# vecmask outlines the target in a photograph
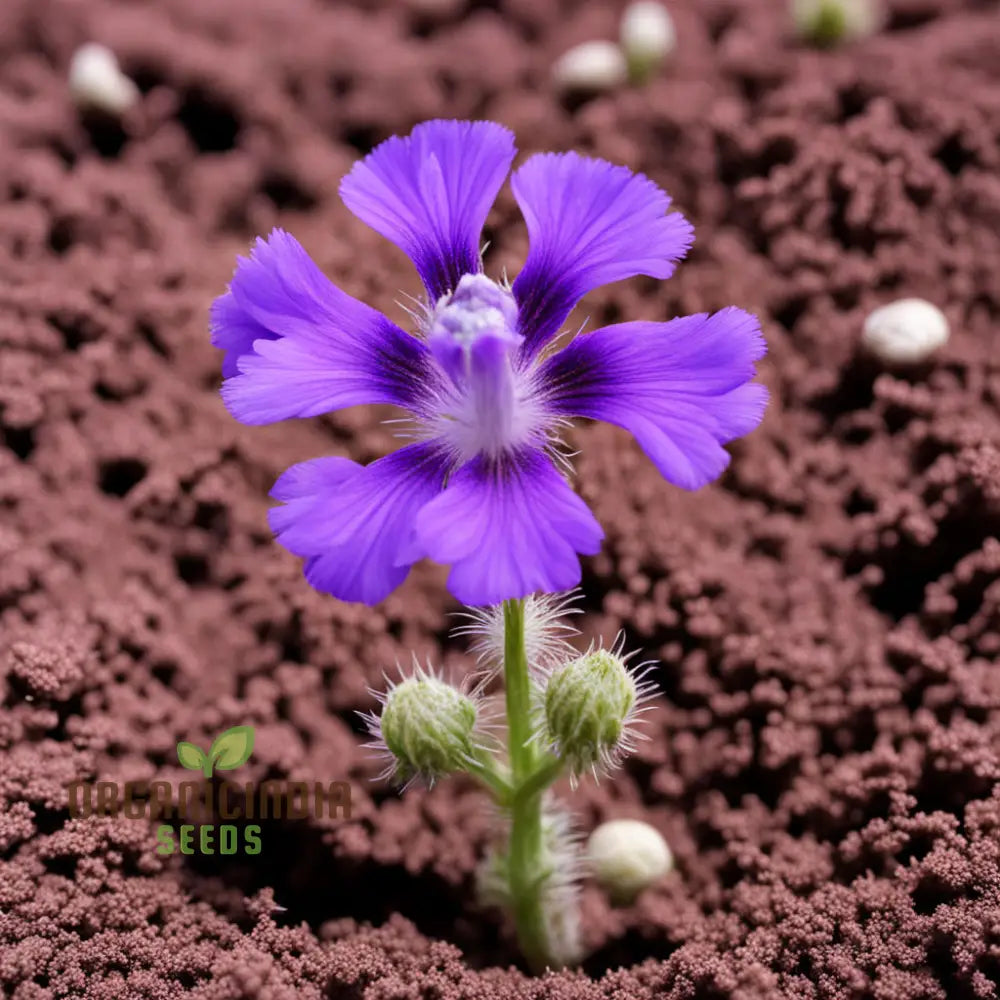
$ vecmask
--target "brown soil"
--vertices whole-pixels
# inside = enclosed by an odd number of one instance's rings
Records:
[[[613,35],[619,3],[542,0],[335,3],[330,0],[4,0],[0,15],[0,990],[17,1000],[472,997],[861,998],[907,1000],[997,996],[1000,962],[1000,447],[1000,11],[985,0],[895,0],[882,36],[832,53],[811,53],[791,39],[779,0],[672,0],[681,46],[673,68],[649,85],[567,108],[549,89],[549,65],[571,43]],[[391,447],[391,435],[370,410],[258,430],[238,427],[219,403],[219,357],[207,343],[207,309],[253,235],[282,222],[343,287],[402,320],[394,301],[418,286],[405,258],[351,217],[335,195],[340,176],[376,141],[434,116],[494,118],[516,130],[522,151],[576,148],[632,165],[664,184],[697,227],[697,248],[668,284],[640,280],[592,295],[586,306],[595,323],[741,305],[760,313],[770,347],[764,375],[775,396],[762,429],[738,445],[726,478],[695,496],[670,489],[623,434],[598,425],[577,430],[579,486],[608,530],[606,549],[584,570],[588,633],[617,631],[662,661],[652,740],[615,780],[582,787],[575,800],[584,829],[610,816],[642,816],[666,833],[678,870],[629,909],[611,911],[593,889],[586,892],[586,970],[534,981],[519,971],[506,927],[471,904],[471,875],[493,823],[479,791],[458,782],[400,796],[378,782],[356,715],[384,670],[414,651],[460,671],[471,662],[450,628],[442,571],[425,566],[377,610],[341,605],[306,588],[297,563],[269,539],[266,490],[287,464],[327,452],[368,460]],[[242,723],[256,726],[257,747],[243,777],[352,782],[352,820],[267,821],[259,857],[161,857],[149,821],[71,818],[65,785],[74,780],[182,780],[174,746]],[[928,297],[947,311],[954,337],[931,365],[907,373],[879,371],[855,349],[868,310],[906,293]],[[64,86],[69,57],[87,39],[109,44],[144,91],[141,106],[121,125],[78,116]],[[527,240],[508,195],[490,218],[491,270],[515,273]]]

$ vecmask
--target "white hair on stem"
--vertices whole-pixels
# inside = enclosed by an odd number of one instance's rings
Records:
[[[582,597],[579,588],[562,594],[534,594],[525,599],[525,649],[529,667],[534,672],[544,671],[567,659],[578,655],[569,640],[580,632],[566,620],[566,616],[581,614],[582,610],[574,605]],[[504,615],[503,604],[484,608],[469,608],[458,615],[467,621],[453,630],[453,636],[474,637],[470,648],[489,677],[502,667],[504,656]]]

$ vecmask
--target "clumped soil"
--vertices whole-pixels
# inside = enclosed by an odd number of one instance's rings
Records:
[[[814,53],[793,42],[778,0],[673,0],[681,46],[672,68],[650,84],[568,107],[549,88],[551,60],[577,41],[614,35],[618,4],[548,0],[367,2],[204,0],[6,0],[0,7],[0,761],[0,990],[17,1000],[144,998],[665,997],[669,1000],[996,997],[1000,970],[1000,277],[1000,19],[996,2],[894,0],[884,34],[836,52]],[[669,283],[636,280],[593,295],[579,313],[593,324],[741,305],[759,313],[771,349],[762,374],[774,396],[762,428],[737,445],[725,478],[694,496],[668,487],[625,434],[599,425],[576,429],[578,485],[608,529],[606,548],[585,566],[586,633],[616,633],[661,662],[651,740],[616,778],[575,796],[584,830],[611,816],[643,816],[667,835],[678,869],[630,908],[612,911],[593,888],[585,892],[586,968],[534,980],[519,970],[507,927],[472,903],[472,873],[494,823],[479,791],[461,781],[400,796],[379,782],[355,712],[373,706],[366,688],[413,651],[459,672],[469,668],[438,567],[423,566],[378,609],[345,606],[307,589],[296,561],[271,541],[265,519],[269,485],[288,463],[331,452],[368,460],[393,447],[383,414],[366,411],[263,429],[240,428],[221,407],[218,356],[207,341],[207,308],[254,234],[286,225],[344,288],[403,320],[395,302],[418,285],[404,257],[350,216],[335,194],[340,176],[378,140],[437,116],[495,118],[515,129],[522,151],[577,148],[637,167],[665,186],[697,227],[697,246]],[[258,857],[161,857],[149,820],[72,818],[65,788],[70,781],[183,780],[174,747],[245,723],[256,727],[257,747],[241,778],[351,782],[353,818],[265,822]],[[862,319],[875,305],[912,293],[939,303],[952,323],[952,342],[920,371],[883,371],[856,351]],[[64,85],[71,52],[88,39],[111,46],[144,95],[122,124],[77,115]],[[488,222],[489,270],[516,272],[527,238],[508,194]]]

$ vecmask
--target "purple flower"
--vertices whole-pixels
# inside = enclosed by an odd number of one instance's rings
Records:
[[[632,321],[578,336],[558,351],[551,347],[576,302],[595,287],[640,274],[666,279],[692,243],[692,228],[655,184],[623,167],[571,153],[534,155],[512,175],[513,192],[527,222],[531,251],[511,288],[483,275],[479,245],[483,223],[516,155],[511,132],[490,122],[430,121],[383,143],[352,169],[339,190],[350,211],[410,255],[427,290],[426,314],[415,336],[331,284],[292,236],[278,229],[239,262],[229,290],[212,305],[213,344],[225,350],[223,397],[234,417],[250,425],[310,416],[363,403],[394,404],[412,415],[412,443],[365,467],[338,456],[293,465],[275,484],[270,522],[282,545],[305,560],[305,576],[314,587],[345,600],[377,603],[403,581],[414,562],[425,557],[450,565],[449,590],[465,604],[478,605],[575,587],[581,577],[579,555],[598,552],[603,530],[556,465],[556,430],[571,416],[606,420],[629,430],[668,481],[693,490],[719,476],[730,458],[721,445],[752,430],[762,418],[767,390],[751,381],[765,348],[755,317],[735,308],[662,322]]]

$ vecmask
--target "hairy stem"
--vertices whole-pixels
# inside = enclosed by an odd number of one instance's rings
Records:
[[[514,792],[511,801],[511,824],[509,858],[509,879],[514,918],[520,946],[526,959],[534,969],[540,971],[550,964],[542,899],[545,879],[541,805],[543,787],[534,780],[539,763],[539,751],[531,737],[531,690],[525,646],[524,600],[509,600],[504,605],[505,646],[504,662],[510,767]]]

